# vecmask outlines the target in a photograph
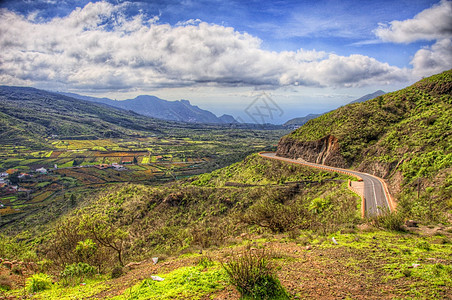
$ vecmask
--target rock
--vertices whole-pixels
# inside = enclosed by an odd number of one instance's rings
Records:
[[[11,270],[12,269],[13,263],[9,261],[3,261],[2,265]]]
[[[141,265],[141,262],[131,262],[129,263],[124,267],[132,269],[136,266]]]
[[[407,220],[405,223],[406,226],[409,227],[418,227],[418,222],[413,220]]]
[[[155,281],[162,281],[165,279],[158,276],[151,276],[151,279]]]
[[[287,136],[280,139],[277,149],[277,155],[294,159],[302,159],[309,162],[313,162],[338,167],[346,167],[348,166],[347,162],[340,152],[339,140],[333,136],[329,135],[315,141],[303,141]]]

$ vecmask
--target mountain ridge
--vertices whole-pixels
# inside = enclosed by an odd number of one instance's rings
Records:
[[[164,120],[194,123],[238,123],[231,115],[225,115],[218,117],[210,111],[202,109],[195,105],[192,105],[189,100],[181,99],[182,100],[170,101],[166,100],[150,95],[140,95],[132,99],[120,100],[114,100],[107,98],[99,98],[70,93],[59,92],[57,93],[79,99],[106,104],[111,106],[133,111],[142,115]]]
[[[303,117],[299,117],[291,119],[284,123],[283,126],[290,128],[295,129],[303,125],[307,122],[312,119],[314,119],[324,114],[325,113],[321,113],[319,114],[309,114]],[[367,94],[363,96],[348,103],[348,104],[357,103],[363,102],[385,94],[385,92],[381,90],[377,90],[376,92],[369,94]]]

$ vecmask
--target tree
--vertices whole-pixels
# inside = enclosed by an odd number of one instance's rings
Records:
[[[127,236],[127,232],[114,225],[112,221],[106,216],[100,213],[95,213],[91,215],[85,213],[81,219],[79,225],[79,231],[91,237],[100,245],[114,250],[117,254],[118,261],[122,267],[124,266],[123,259],[123,247],[124,241]]]
[[[18,171],[14,172],[15,173],[9,175],[8,178],[10,182],[12,185],[16,185],[18,184],[20,180],[19,177],[20,173],[21,172]]]

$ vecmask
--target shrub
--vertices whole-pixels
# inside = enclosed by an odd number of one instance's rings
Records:
[[[34,293],[48,289],[50,289],[52,285],[52,279],[47,274],[41,273],[37,273],[39,274],[35,274],[26,280],[26,290],[31,293]]]
[[[86,261],[96,254],[97,246],[90,238],[87,239],[83,241],[79,241],[75,249],[75,253],[84,261]]]
[[[266,250],[259,250],[257,251],[245,251],[240,255],[234,255],[231,261],[223,266],[229,278],[232,285],[234,285],[241,294],[243,299],[289,299],[287,294],[276,275],[273,266],[270,261],[270,255],[264,252]]]
[[[372,218],[374,222],[375,226],[386,229],[396,231],[405,231],[405,230],[403,226],[404,222],[404,218],[403,217],[400,213],[394,212],[390,212],[387,210],[381,214],[377,216],[372,217]]]
[[[1,275],[0,278],[0,291],[7,291],[12,289],[12,283],[9,277],[5,275]]]
[[[76,263],[66,266],[62,273],[61,272],[61,277],[65,278],[74,277],[88,277],[93,276],[96,272],[96,268],[86,263],[78,262],[80,263]]]
[[[120,266],[115,266],[112,270],[110,276],[111,279],[120,278],[118,277],[122,276],[123,272],[123,268]]]
[[[258,226],[270,229],[274,233],[279,233],[293,230],[298,227],[302,226],[301,218],[303,217],[305,213],[301,207],[295,203],[286,205],[270,199],[265,199],[250,207],[246,213],[241,217],[242,221],[250,225],[258,225]]]
[[[207,268],[213,266],[215,264],[212,259],[208,256],[202,256],[199,260],[197,265],[203,268]]]

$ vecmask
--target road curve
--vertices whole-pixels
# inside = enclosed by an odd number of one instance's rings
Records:
[[[386,184],[382,179],[370,174],[347,169],[338,168],[309,162],[276,156],[276,153],[272,152],[262,152],[258,154],[265,158],[274,159],[312,167],[329,171],[343,173],[356,177],[364,182],[364,195],[365,211],[368,216],[373,216],[381,214],[385,210],[394,210],[394,206]]]

